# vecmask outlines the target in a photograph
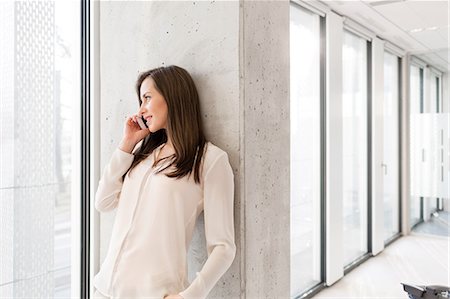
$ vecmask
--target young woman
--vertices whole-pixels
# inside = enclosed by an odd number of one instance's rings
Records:
[[[227,153],[206,139],[203,132],[199,98],[194,82],[186,69],[173,65],[153,69],[139,75],[136,85],[139,104],[139,113],[127,118],[124,127],[123,138],[104,170],[95,197],[95,208],[102,213],[117,209],[108,250],[99,272],[94,277],[95,297],[106,298],[155,298],[178,299],[205,298],[234,260],[236,249],[234,238],[234,177]],[[197,218],[204,211],[205,233],[208,259],[191,283],[187,280],[187,253]],[[136,120],[143,116],[148,128],[141,129]]]

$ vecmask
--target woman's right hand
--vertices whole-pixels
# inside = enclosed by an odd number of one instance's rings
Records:
[[[141,129],[136,119],[137,117],[141,117],[136,114],[128,117],[127,118],[124,125],[123,133],[123,137],[119,147],[123,150],[127,152],[131,153],[136,144],[144,138],[151,133],[149,129]]]

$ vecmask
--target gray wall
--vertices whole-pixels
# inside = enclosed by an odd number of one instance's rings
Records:
[[[289,224],[289,1],[270,2],[256,1],[224,1],[178,2],[164,1],[112,2],[100,2],[100,40],[101,154],[100,169],[102,170],[120,141],[124,121],[127,115],[137,112],[138,106],[134,85],[139,72],[163,65],[175,64],[187,69],[191,73],[199,91],[207,137],[214,143],[228,152],[235,176],[235,223],[237,251],[234,263],[210,294],[209,298],[276,298],[289,297],[289,263],[290,259]],[[206,251],[203,224],[203,215],[200,215],[189,253],[189,278],[191,281],[206,259]],[[104,259],[109,243],[115,212],[101,214],[100,263]]]
[[[243,116],[242,145],[243,181],[245,205],[244,207],[245,221],[245,249],[242,253],[245,264],[243,268],[246,285],[245,293],[247,298],[289,298],[290,265],[290,139],[289,90],[289,1],[244,1],[242,27],[243,58],[241,62],[242,81],[241,112]]]

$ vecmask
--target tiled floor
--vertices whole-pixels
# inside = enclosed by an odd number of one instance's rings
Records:
[[[450,238],[441,236],[422,235],[413,231],[411,235],[400,238],[389,246],[381,253],[375,257],[371,258],[338,281],[334,285],[323,290],[314,297],[314,299],[321,298],[373,298],[400,298],[404,299],[408,298],[407,293],[403,291],[401,282],[420,285],[439,285],[450,286],[449,262]]]
[[[450,236],[450,231],[449,233],[450,227],[449,225],[450,221],[450,213],[447,211],[440,211],[432,214],[429,221],[418,224],[414,229],[415,232],[444,236]]]

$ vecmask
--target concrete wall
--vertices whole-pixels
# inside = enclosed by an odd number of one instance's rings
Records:
[[[289,102],[289,1],[244,1],[243,6],[242,34],[243,54],[241,65],[242,86],[241,93],[241,113],[243,113],[242,149],[241,158],[244,165],[243,180],[244,196],[245,234],[245,249],[243,255],[246,284],[245,292],[246,298],[289,298],[290,288],[290,161],[290,125]]]
[[[163,65],[175,64],[185,68],[191,73],[199,91],[207,138],[228,152],[235,176],[235,221],[237,252],[235,260],[230,269],[210,294],[208,298],[280,298],[289,296],[289,280],[290,242],[289,219],[290,215],[289,178],[289,1],[283,1],[199,1],[191,2],[151,1],[121,2],[100,2],[100,96],[101,154],[100,169],[102,170],[120,141],[126,116],[136,112],[138,108],[134,85],[139,72]],[[189,254],[189,280],[193,279],[207,257],[206,252],[203,224],[203,214],[197,223]],[[100,263],[104,259],[109,243],[115,212],[100,215]]]

